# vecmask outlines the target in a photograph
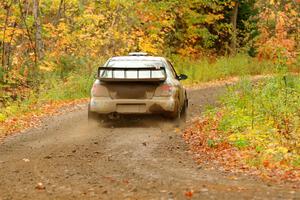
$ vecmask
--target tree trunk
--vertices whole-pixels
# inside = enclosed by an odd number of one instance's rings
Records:
[[[7,57],[7,69],[9,70],[11,67],[11,62],[10,58],[11,60],[12,50],[11,52],[12,48],[11,49],[12,45],[12,42],[14,38],[15,33],[17,25],[17,24],[16,20],[13,25],[13,29],[14,27],[9,43],[8,42]]]
[[[35,27],[35,47],[38,60],[39,59],[42,57],[43,46],[42,39],[42,32],[40,20],[39,13],[39,0],[34,0],[33,5],[33,11]]]
[[[29,40],[29,43],[30,49],[34,51],[34,59],[35,65],[33,69],[33,71],[37,71],[37,56],[35,44],[31,35],[31,32],[26,22],[26,13],[28,13],[28,9],[27,11],[26,9],[24,14],[23,7],[21,0],[18,0],[19,8],[21,16],[21,19],[25,27],[26,34]]]
[[[232,27],[232,31],[231,46],[230,44],[231,50],[231,54],[235,55],[236,54],[237,42],[237,21],[238,15],[239,1],[236,1],[235,4],[232,15],[231,19]]]
[[[60,2],[59,7],[57,13],[56,20],[55,24],[58,24],[61,17],[63,16],[62,11],[63,9],[64,11],[64,7],[65,5],[64,0],[60,0]]]
[[[3,34],[2,51],[2,66],[5,70],[7,65],[6,56],[6,52],[7,48],[6,41],[6,32],[8,25],[10,13],[10,8],[12,4],[5,6],[6,11],[5,22],[3,29]]]

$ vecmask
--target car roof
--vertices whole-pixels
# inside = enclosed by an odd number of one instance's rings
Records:
[[[150,56],[116,56],[118,57],[113,57],[109,60],[112,61],[162,61],[166,60],[162,57]]]

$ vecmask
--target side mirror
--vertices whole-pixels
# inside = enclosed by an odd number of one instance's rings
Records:
[[[185,80],[189,77],[188,76],[184,74],[179,74],[181,75],[177,76],[177,79],[180,80]]]

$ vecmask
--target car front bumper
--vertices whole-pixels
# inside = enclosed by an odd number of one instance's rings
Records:
[[[154,97],[151,99],[112,99],[108,97],[92,97],[90,103],[90,111],[102,114],[118,113],[123,114],[157,114],[174,112],[177,109],[175,108],[176,104],[175,99],[172,97]]]

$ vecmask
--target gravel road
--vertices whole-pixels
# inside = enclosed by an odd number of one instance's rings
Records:
[[[132,117],[115,122],[102,124],[98,123],[92,124],[87,122],[86,105],[81,105],[81,109],[75,112],[70,112],[65,115],[47,118],[42,127],[28,131],[24,133],[8,137],[0,146],[0,200],[21,199],[114,199],[235,199],[300,199],[300,191],[292,188],[289,184],[266,183],[242,174],[232,179],[232,175],[217,169],[206,169],[196,164],[189,153],[178,128],[175,128],[173,124],[159,117]],[[188,91],[190,101],[189,118],[200,114],[207,105],[215,105],[217,97],[224,92],[225,88],[221,86],[213,86],[199,89],[192,89]]]

